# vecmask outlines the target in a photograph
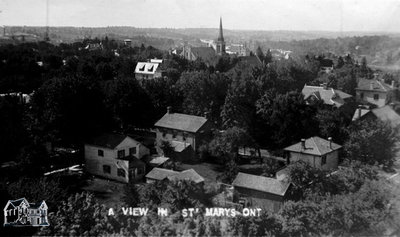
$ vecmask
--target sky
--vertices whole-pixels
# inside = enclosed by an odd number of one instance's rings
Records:
[[[0,0],[0,25],[15,26],[15,25],[46,26],[46,1],[49,1],[49,26],[103,27],[108,26],[129,26],[147,28],[217,28],[219,24],[219,17],[222,16],[224,29],[241,30],[284,30],[307,31],[367,31],[400,32],[400,0]]]

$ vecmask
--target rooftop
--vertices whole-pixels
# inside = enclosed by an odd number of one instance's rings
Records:
[[[374,91],[387,92],[391,90],[392,90],[391,86],[377,79],[370,79],[372,80],[362,78],[360,80],[359,78],[358,84],[356,90],[365,90]]]
[[[392,128],[398,127],[400,124],[400,116],[392,109],[390,105],[388,105],[378,108],[372,110],[372,113],[379,119],[383,122],[388,122]]]
[[[170,180],[189,180],[198,183],[204,182],[204,178],[198,174],[195,170],[192,169],[186,170],[179,172],[167,169],[157,168],[155,168],[149,172],[146,176],[146,178],[148,178],[156,180],[163,180],[167,178]]]
[[[120,134],[112,133],[107,133],[94,138],[86,144],[96,145],[94,146],[104,147],[108,148],[113,149],[121,143],[124,139],[128,137],[128,136]]]
[[[212,47],[191,47],[191,51],[197,58],[201,58],[204,62],[208,62],[211,63],[214,61],[216,52],[215,51]]]
[[[190,115],[177,113],[166,113],[160,120],[156,122],[155,126],[158,127],[173,129],[196,133],[207,121],[208,120],[204,117]]]
[[[324,104],[330,105],[334,105],[338,107],[342,106],[345,102],[344,100],[353,96],[341,91],[331,88],[320,86],[311,86],[305,85],[302,90],[302,94],[304,95],[304,99],[306,100],[312,96],[316,97],[319,100],[323,100]]]
[[[284,196],[290,184],[286,182],[283,182],[273,178],[271,178],[260,176],[243,173],[239,172],[232,184],[233,186],[238,187],[249,189],[257,190],[258,191],[270,193],[281,196]]]
[[[159,68],[159,63],[153,62],[138,62],[136,67],[135,69],[135,73],[144,74],[154,74],[157,70],[158,66]]]
[[[313,137],[312,137],[305,140],[305,148],[303,148],[302,143],[303,142],[300,142],[285,148],[284,150],[287,151],[310,154],[311,155],[316,155],[321,156],[334,151],[340,149],[342,146],[324,139],[317,136]]]

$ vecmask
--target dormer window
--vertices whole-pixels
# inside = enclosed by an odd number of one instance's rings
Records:
[[[145,63],[143,66],[139,68],[139,71],[144,71],[145,69]]]
[[[148,72],[152,72],[153,71],[154,65],[152,65],[149,69],[148,67]]]

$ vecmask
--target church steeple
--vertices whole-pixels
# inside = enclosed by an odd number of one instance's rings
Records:
[[[221,55],[225,53],[225,43],[223,35],[222,21],[222,17],[220,17],[220,19],[219,34],[216,44],[216,51],[217,55]]]
[[[222,17],[220,17],[220,21],[219,32],[218,41],[224,41],[223,34],[222,21]]]

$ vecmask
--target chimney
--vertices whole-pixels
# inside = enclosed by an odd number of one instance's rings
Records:
[[[358,119],[362,118],[361,117],[362,111],[362,107],[360,104],[358,107]]]
[[[374,89],[374,85],[372,81],[370,84],[370,90],[373,90]]]
[[[388,105],[393,109],[394,109],[395,103],[392,102]]]
[[[204,112],[204,117],[207,119],[209,119],[209,112],[205,111],[207,112]]]
[[[328,88],[328,83],[323,83],[319,86],[323,87],[324,90],[327,90]]]
[[[173,107],[169,106],[167,108],[167,114],[173,113],[172,112],[172,108]]]
[[[301,139],[301,144],[302,150],[305,150],[306,149],[305,144],[305,139]]]
[[[395,83],[393,79],[391,82],[391,88],[394,89],[395,85]]]
[[[330,149],[332,149],[332,137],[328,137],[329,145]]]

